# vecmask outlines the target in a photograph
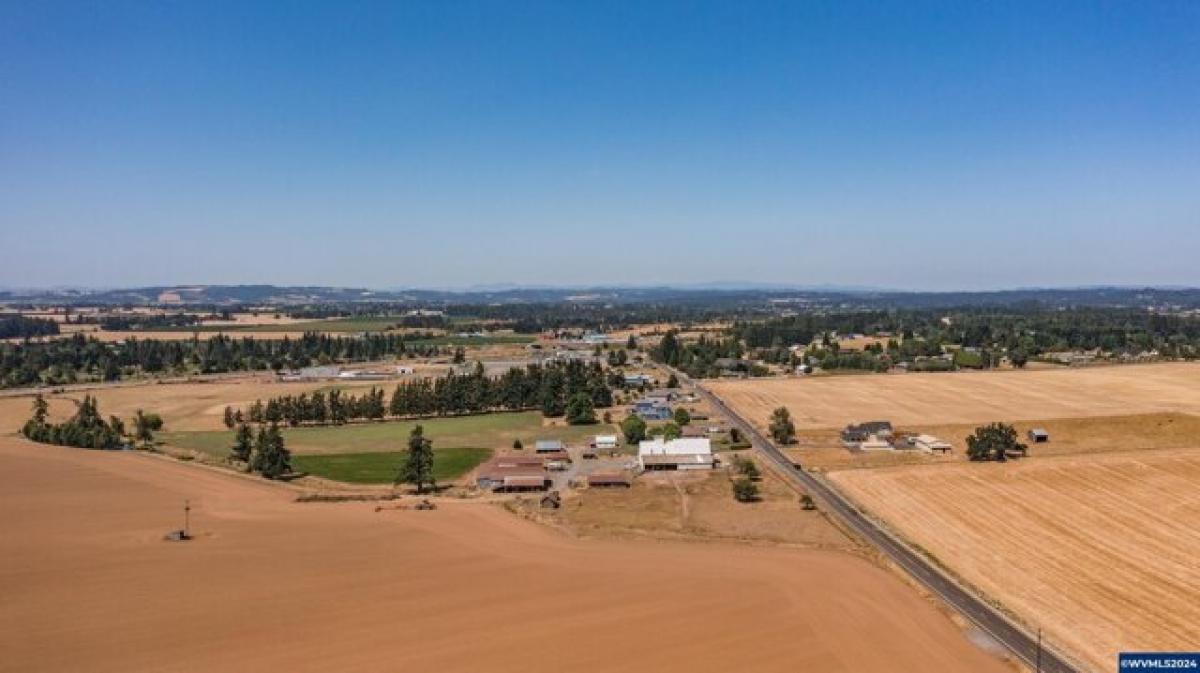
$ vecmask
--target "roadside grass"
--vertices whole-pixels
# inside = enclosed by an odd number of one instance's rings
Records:
[[[406,451],[376,452],[294,456],[292,460],[293,469],[335,481],[359,484],[384,484],[393,483],[407,455]],[[434,478],[439,482],[454,481],[490,457],[493,453],[491,449],[479,448],[434,448]]]
[[[418,424],[423,426],[425,436],[433,441],[435,450],[441,447],[484,447],[492,449],[509,449],[517,438],[530,452],[536,439],[559,439],[573,446],[585,444],[595,434],[615,434],[615,428],[601,423],[587,426],[543,426],[540,411],[485,414],[459,417],[349,424],[341,426],[282,428],[288,448],[296,455],[384,453],[398,451],[403,448],[413,427]],[[164,432],[159,436],[167,445],[204,452],[216,458],[225,458],[233,441],[233,431]]]

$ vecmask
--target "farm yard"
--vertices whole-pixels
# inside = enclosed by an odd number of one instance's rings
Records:
[[[998,600],[1032,627],[1044,627],[1049,641],[1066,647],[1096,670],[1110,670],[1118,650],[1187,650],[1200,641],[1200,566],[1195,563],[1200,551],[1200,449],[1060,457],[987,465],[962,464],[832,472],[828,478],[862,505],[990,597]]]

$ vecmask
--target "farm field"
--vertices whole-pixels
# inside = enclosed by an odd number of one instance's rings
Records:
[[[1200,639],[1200,564],[1200,528],[1200,449],[1173,449],[1035,459],[999,464],[961,464],[831,472],[830,480],[875,514],[969,582],[1035,626],[1044,628],[1050,641],[1081,658],[1094,670],[1111,670],[1119,650],[1190,650]]]
[[[279,382],[269,374],[249,374],[241,377],[205,382],[198,382],[126,385],[45,395],[53,421],[64,420],[74,413],[77,401],[87,394],[98,399],[101,412],[105,415],[133,416],[138,408],[159,413],[163,417],[167,431],[223,429],[224,406],[246,407],[256,400],[287,394],[297,394],[330,387],[330,382]],[[16,431],[29,417],[33,397],[28,395],[0,397],[0,432]],[[395,381],[338,383],[337,387],[358,393],[373,386],[382,387],[389,393],[395,385]]]
[[[568,662],[573,671],[835,671],[1011,671],[1010,665],[972,644],[946,615],[889,572],[842,552],[637,540],[581,540],[557,534],[482,503],[445,502],[433,513],[363,503],[297,503],[288,487],[132,452],[101,452],[37,446],[6,435],[0,441],[0,588],[0,669],[33,673],[65,670],[94,673],[148,670],[196,673],[239,670],[338,671],[418,670],[522,672],[531,671],[531,660]],[[178,526],[184,498],[191,502],[193,542],[165,543],[161,535]]]
[[[407,455],[406,451],[385,452],[295,455],[292,460],[293,469],[330,480],[354,484],[392,484]],[[492,450],[477,448],[435,448],[433,475],[436,482],[443,483],[455,480],[492,456]]]
[[[898,425],[911,426],[962,424],[1007,420],[1029,420],[1124,415],[1169,412],[1200,414],[1200,363],[1171,363],[1030,371],[872,375],[707,382],[706,386],[752,422],[765,429],[771,411],[780,406],[789,407],[798,429],[837,428],[858,421],[887,419]]]
[[[1031,457],[1042,457],[1137,450],[1194,447],[1200,434],[1200,416],[1178,413],[1156,413],[1100,417],[1012,421],[1022,441],[1028,445]],[[896,426],[896,435],[927,433],[938,437],[955,447],[949,455],[927,454],[917,451],[850,452],[841,445],[839,428],[799,431],[797,444],[784,448],[784,452],[807,468],[827,470],[882,467],[906,464],[936,464],[965,461],[966,437],[976,428],[977,424],[958,424],[942,425]],[[1034,427],[1043,428],[1050,434],[1051,442],[1030,445],[1024,433]]]
[[[614,431],[611,427],[600,424],[587,426],[545,425],[540,412],[530,411],[428,419],[416,421],[390,421],[374,423],[357,423],[340,426],[282,428],[288,447],[296,454],[342,454],[387,452],[403,448],[413,427],[418,424],[422,426],[426,437],[433,441],[435,450],[441,447],[479,447],[491,449],[509,449],[518,438],[531,453],[535,439],[559,439],[576,446],[586,443],[595,434]],[[222,429],[215,431],[185,432],[164,432],[161,437],[170,446],[198,451],[220,458],[228,454],[234,432]]]

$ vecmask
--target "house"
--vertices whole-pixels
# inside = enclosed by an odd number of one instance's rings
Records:
[[[622,472],[597,472],[587,476],[587,484],[589,488],[629,488],[633,485],[629,476]]]
[[[535,445],[535,453],[540,454],[548,453],[565,452],[567,447],[561,440],[536,440]]]
[[[648,392],[643,395],[643,400],[656,401],[664,404],[676,401],[679,397],[678,391],[670,389],[658,389]]]
[[[712,469],[714,462],[710,441],[707,437],[701,438],[682,438],[665,441],[659,436],[639,443],[638,456],[639,466],[644,470],[673,470]]]
[[[1044,428],[1033,428],[1028,431],[1027,435],[1030,441],[1034,443],[1043,443],[1049,441],[1049,434]]]
[[[669,406],[653,400],[641,400],[634,404],[633,413],[641,417],[645,420],[655,420],[660,421],[672,418],[672,412]]]
[[[847,426],[842,432],[842,439],[844,443],[855,443],[865,441],[872,436],[882,439],[890,439],[893,435],[893,425],[888,421],[869,421],[857,425],[853,424]]]
[[[645,385],[649,385],[655,382],[654,378],[646,374],[628,374],[624,376],[624,387],[641,387]]]
[[[593,333],[588,333],[582,336],[581,341],[590,345],[602,345],[609,342],[609,337],[602,333],[591,332]]]
[[[922,434],[912,438],[911,442],[914,447],[928,453],[936,452],[947,453],[952,450],[952,446],[948,443],[934,436],[926,434]]]

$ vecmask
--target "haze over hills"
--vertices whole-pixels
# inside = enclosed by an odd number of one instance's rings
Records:
[[[380,289],[318,286],[233,285],[188,285],[109,289],[66,288],[50,289],[13,289],[0,291],[0,302],[23,304],[169,305],[227,305],[250,304],[294,305],[333,303],[428,305],[531,303],[685,303],[701,301],[730,305],[755,304],[838,305],[865,308],[908,308],[942,306],[995,306],[1029,303],[1047,306],[1112,306],[1178,308],[1200,308],[1200,288],[1160,287],[1136,287],[1026,288],[976,292],[916,292],[872,288],[759,286],[751,284],[722,283],[697,286],[496,287],[460,289]]]

